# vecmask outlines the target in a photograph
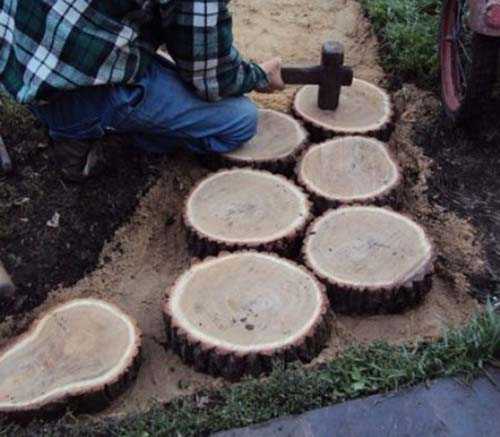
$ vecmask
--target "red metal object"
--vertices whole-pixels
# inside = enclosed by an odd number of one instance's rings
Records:
[[[498,79],[497,64],[499,56],[500,38],[500,0],[443,0],[443,5],[439,43],[439,54],[441,70],[441,93],[444,109],[449,119],[456,123],[463,123],[480,116],[482,103],[490,99],[494,90],[494,86]]]
[[[442,19],[442,31],[445,36],[445,41],[440,46],[441,72],[441,81],[443,90],[442,95],[445,104],[451,111],[455,111],[460,107],[462,95],[462,87],[460,83],[457,58],[457,53],[453,44],[452,37],[454,30],[455,21],[457,13],[456,7],[448,8]]]
[[[441,77],[441,90],[443,106],[448,117],[456,123],[464,122],[480,115],[481,103],[486,101],[491,97],[498,74],[496,68],[499,56],[500,38],[500,0],[443,0],[439,45],[439,50]]]
[[[495,3],[488,5],[486,12],[486,23],[490,28],[495,29],[500,29],[500,3]]]
[[[470,14],[468,19],[468,23],[472,30],[478,33],[490,36],[500,36],[500,0],[469,0],[469,8]]]

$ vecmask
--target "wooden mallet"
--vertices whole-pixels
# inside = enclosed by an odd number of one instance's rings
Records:
[[[338,106],[342,86],[350,86],[353,82],[353,69],[344,65],[344,48],[342,44],[334,41],[328,41],[322,47],[321,65],[304,67],[285,67],[281,70],[283,79],[286,84],[304,84],[319,85],[318,102],[319,108],[325,110],[335,110]]]

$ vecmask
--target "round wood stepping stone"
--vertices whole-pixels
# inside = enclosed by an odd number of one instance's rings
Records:
[[[199,258],[216,254],[222,250],[231,251],[243,248],[252,248],[267,251],[275,251],[286,256],[292,256],[298,252],[307,225],[311,218],[310,203],[303,190],[282,176],[272,174],[266,171],[245,168],[220,171],[201,181],[189,195],[185,208],[184,219],[188,234],[188,242],[191,253]]]
[[[105,407],[111,400],[120,394],[134,377],[138,369],[140,356],[141,334],[134,321],[115,306],[103,301],[94,299],[76,299],[55,307],[36,321],[26,333],[15,339],[4,349],[0,352],[0,413],[30,418],[34,414],[49,414],[70,406],[79,410],[92,411]]]
[[[397,190],[400,186],[402,179],[401,174],[396,163],[383,143],[373,138],[357,136],[348,136],[328,141],[310,148],[304,155],[297,166],[297,177],[300,184],[311,194],[315,204],[320,210],[341,205],[354,203],[383,205],[397,203]]]
[[[274,172],[283,173],[290,173],[293,169],[297,158],[305,147],[307,140],[307,132],[297,120],[286,114],[277,111],[261,109],[260,114],[257,134],[253,139],[235,151],[221,156],[228,164],[239,167],[248,166],[264,169]]]
[[[338,108],[333,111],[320,109],[317,104],[319,86],[315,85],[306,85],[298,91],[295,97],[293,110],[295,114],[306,123],[306,126],[311,128],[318,138],[329,138],[336,134],[341,135],[371,135],[386,139],[392,123],[393,111],[389,95],[382,89],[364,80],[354,79],[353,85],[349,87],[342,87]]]
[[[164,313],[169,343],[173,349],[185,362],[193,365],[197,370],[234,379],[248,373],[256,375],[271,370],[273,360],[290,361],[296,360],[309,361],[322,349],[330,334],[329,319],[330,314],[328,301],[322,284],[306,269],[291,261],[268,253],[244,251],[224,255],[196,264],[181,276],[168,294],[164,309]]]
[[[341,207],[327,212],[311,225],[303,249],[305,263],[326,283],[333,309],[340,312],[359,313],[397,312],[420,301],[431,288],[431,274],[433,270],[433,248],[423,228],[407,217],[387,209],[371,206]]]

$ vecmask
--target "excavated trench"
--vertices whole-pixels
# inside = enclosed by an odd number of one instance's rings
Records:
[[[166,291],[190,264],[182,221],[183,202],[191,187],[208,172],[192,159],[181,155],[164,160],[160,167],[161,176],[141,199],[129,222],[121,227],[103,249],[96,269],[72,286],[53,289],[44,303],[30,313],[7,319],[0,327],[4,340],[23,328],[34,318],[58,302],[77,297],[98,297],[114,303],[136,319],[144,334],[143,361],[136,384],[101,414],[111,415],[135,412],[146,408],[154,401],[166,402],[178,396],[225,384],[223,380],[195,372],[170,351],[165,349],[165,333],[160,304]],[[446,326],[465,324],[481,306],[468,292],[471,288],[470,279],[486,277],[486,256],[476,226],[463,214],[457,215],[449,205],[441,205],[437,194],[430,200],[427,187],[432,186],[439,169],[426,154],[425,144],[416,144],[416,127],[433,123],[439,113],[439,106],[435,96],[406,85],[393,95],[398,118],[396,128],[389,142],[391,151],[398,161],[406,179],[402,209],[425,227],[436,246],[438,254],[437,272],[432,291],[421,305],[402,314],[356,317],[339,315],[333,323],[333,334],[327,346],[311,365],[330,360],[355,342],[364,343],[383,340],[393,343],[407,343],[420,339],[431,340],[437,338]],[[236,43],[245,56],[260,61],[278,55],[288,62],[318,62],[322,41],[332,39],[342,41],[346,48],[346,64],[353,65],[356,76],[384,87],[386,78],[377,60],[378,50],[377,42],[357,2],[353,0],[286,0],[257,0],[253,1],[233,0]],[[280,94],[251,96],[263,107],[289,112],[294,87]]]

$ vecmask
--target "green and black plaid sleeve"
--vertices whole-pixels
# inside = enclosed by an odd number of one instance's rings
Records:
[[[243,61],[232,45],[231,19],[225,1],[199,0],[23,0],[19,1],[0,1],[0,85],[18,101],[24,103],[50,98],[57,91],[107,84],[132,83],[144,68],[150,58],[146,53],[153,51],[157,43],[166,41],[184,80],[192,84],[200,95],[207,100],[216,100],[225,96],[238,95],[268,83],[262,70],[254,64]],[[157,31],[155,23],[160,23]]]
[[[175,4],[174,14],[168,13],[164,15],[164,22],[163,31],[168,50],[174,59],[181,77],[187,82],[193,85],[198,94],[205,100],[214,101],[230,96],[237,96],[251,91],[258,87],[265,87],[268,83],[266,75],[258,65],[243,60],[237,50],[233,45],[232,20],[227,4],[227,0],[178,0]],[[160,3],[169,4],[169,0],[159,0]]]
[[[129,13],[140,10],[140,5],[135,0],[23,0],[21,1],[0,1],[0,85],[22,104],[51,97],[54,92],[82,87],[116,83],[131,82],[141,69],[141,43],[137,27],[126,19]]]

